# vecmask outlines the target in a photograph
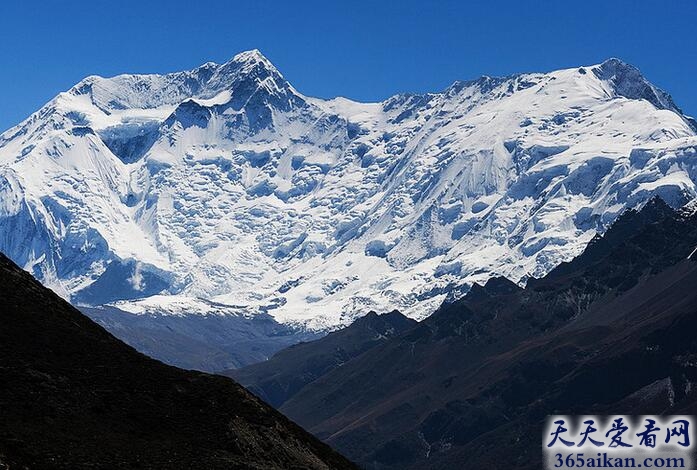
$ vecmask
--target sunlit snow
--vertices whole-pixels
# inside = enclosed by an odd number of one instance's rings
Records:
[[[208,63],[195,70],[166,75],[127,75],[111,78],[89,77],[0,137],[0,249],[56,291],[77,303],[115,303],[123,310],[140,313],[152,310],[207,314],[224,312],[223,304],[249,315],[265,311],[280,321],[315,328],[335,327],[369,311],[399,310],[418,319],[431,313],[452,291],[500,274],[522,283],[579,254],[596,233],[603,231],[626,208],[639,206],[656,194],[676,205],[697,197],[697,139],[692,121],[681,115],[668,96],[648,83],[634,68],[614,59],[596,66],[455,83],[441,93],[395,96],[381,103],[360,104],[344,98],[328,100],[307,97],[296,91],[258,51],[248,51],[221,65]]]

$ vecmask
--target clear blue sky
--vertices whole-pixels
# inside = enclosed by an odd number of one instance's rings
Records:
[[[303,94],[325,97],[341,95],[360,100],[379,100],[399,92],[438,91],[457,79],[531,71],[543,71],[596,63],[614,55],[639,67],[649,79],[672,94],[677,104],[690,114],[697,114],[697,1],[673,1],[561,1],[452,1],[448,0],[354,1],[213,1],[209,0],[29,1],[3,0],[0,4],[0,128],[5,129],[25,118],[49,99],[89,74],[110,76],[121,73],[159,73],[192,68],[207,61],[224,62],[240,51],[258,47]]]

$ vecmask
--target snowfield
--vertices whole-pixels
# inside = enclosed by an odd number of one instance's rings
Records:
[[[307,97],[295,90],[259,51],[248,51],[221,65],[208,63],[194,70],[166,75],[124,75],[112,78],[88,77],[0,137],[0,250],[65,298],[79,305],[112,305],[125,312],[182,315],[270,315],[279,322],[312,330],[335,329],[370,311],[399,310],[416,319],[429,315],[445,298],[498,274],[522,283],[579,254],[597,233],[602,233],[623,210],[640,206],[656,194],[675,206],[696,198],[697,142],[695,122],[681,113],[669,96],[649,83],[635,68],[615,59],[582,68],[457,82],[440,93],[395,96],[381,103],[359,103],[343,98],[328,100]]]

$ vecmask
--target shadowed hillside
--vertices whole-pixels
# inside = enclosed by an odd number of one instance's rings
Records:
[[[331,333],[319,340],[298,344],[282,350],[267,361],[257,363],[244,368],[225,371],[224,375],[232,377],[267,402],[276,407],[280,406],[305,386],[375,346],[402,333],[415,325],[416,321],[408,318],[396,311],[381,315],[371,312],[355,321],[350,326]]]
[[[377,345],[306,385],[279,407],[284,413],[368,469],[478,469],[487,468],[540,469],[542,423],[548,414],[627,414],[692,413],[697,411],[695,392],[697,345],[697,264],[690,256],[697,245],[697,216],[683,211],[678,213],[656,198],[639,212],[630,211],[623,215],[604,237],[595,239],[581,256],[522,288],[503,278],[492,279],[483,286],[475,286],[462,300],[442,306],[435,314],[408,330]]]
[[[352,464],[227,378],[177,369],[148,358],[115,338],[37,282],[5,257],[0,255],[0,374],[0,468],[21,469],[79,469],[83,468],[124,469],[354,469]]]

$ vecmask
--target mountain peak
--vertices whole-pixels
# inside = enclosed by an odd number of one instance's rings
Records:
[[[602,62],[599,66],[602,67],[608,67],[621,68],[637,70],[638,72],[638,68],[633,65],[626,62],[619,58],[615,57],[610,57]]]
[[[250,50],[244,51],[237,54],[230,60],[238,63],[254,63],[261,62],[266,64],[272,66],[269,60],[262,54],[260,50],[256,49],[252,49]]]
[[[227,62],[219,66],[218,72],[226,73],[233,70],[239,74],[249,74],[269,76],[273,76],[282,79],[282,76],[276,67],[257,49],[254,49],[246,51],[240,52]]]
[[[616,94],[629,99],[643,99],[651,103],[658,109],[664,109],[672,111],[682,115],[682,111],[676,106],[670,95],[654,85],[647,80],[638,68],[617,58],[610,58],[591,69],[598,79],[608,82]],[[693,122],[689,123],[694,126]]]
[[[269,109],[274,108],[287,111],[296,106],[302,106],[303,102],[301,97],[271,62],[257,48],[237,54],[229,61],[219,66],[212,75],[205,83],[203,89],[205,94],[196,97],[211,98],[223,91],[229,91],[232,95],[232,99],[226,104],[237,110],[245,108],[249,111],[255,109],[263,115],[260,119],[252,118],[256,121],[260,121],[264,125],[270,123]]]
[[[164,74],[124,74],[107,78],[95,75],[87,77],[70,89],[68,93],[74,97],[88,96],[92,104],[107,115],[117,110],[134,109],[148,109],[176,105],[190,99],[211,99],[223,91],[235,89],[244,103],[260,88],[266,89],[270,94],[282,96],[282,102],[295,101],[293,95],[298,95],[272,63],[257,48],[237,54],[230,60],[222,64],[207,62],[194,69]]]
[[[590,68],[599,79],[611,81],[617,86],[622,87],[626,87],[631,83],[652,86],[637,67],[616,57],[612,57],[605,60],[601,63]],[[633,99],[641,98],[641,96],[631,97]],[[632,91],[638,91],[636,88]]]

